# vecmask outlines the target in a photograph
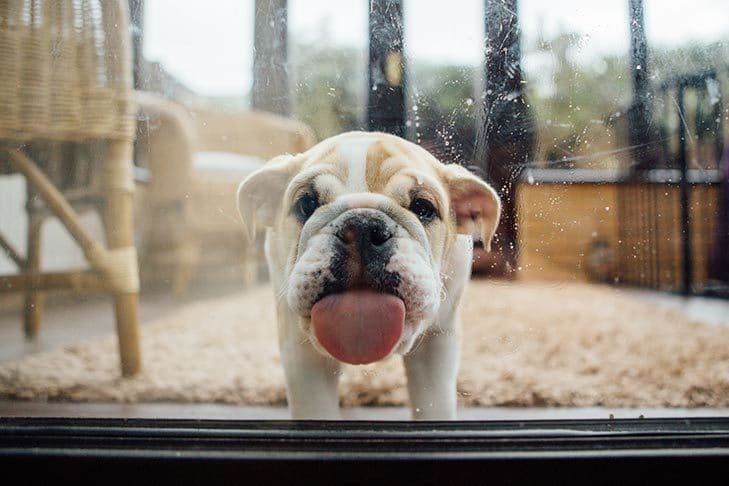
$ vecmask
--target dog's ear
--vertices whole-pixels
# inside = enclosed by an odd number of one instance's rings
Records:
[[[499,196],[490,185],[461,166],[456,164],[449,164],[445,166],[443,177],[450,195],[452,211],[455,215],[459,233],[471,234],[475,241],[481,241],[486,250],[490,251],[492,240],[499,222],[501,207]]]
[[[283,155],[274,158],[251,174],[239,185],[237,193],[237,207],[243,223],[245,234],[249,241],[254,241],[257,228],[272,226],[279,210],[286,187],[296,171],[301,161],[301,157],[290,155]]]

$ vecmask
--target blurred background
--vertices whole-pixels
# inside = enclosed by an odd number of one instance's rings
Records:
[[[164,168],[148,145],[159,142],[160,113],[153,109],[141,112],[136,161],[141,190],[158,193],[153,203],[141,203],[147,212],[164,199],[163,210],[191,211],[187,218],[200,243],[176,241],[149,213],[140,215],[139,241],[152,264],[175,258],[168,254],[175,246],[179,259],[198,262],[205,256],[235,279],[239,247],[212,249],[237,216],[228,199],[233,184],[276,151],[291,151],[345,130],[381,129],[398,133],[429,148],[444,161],[466,165],[499,187],[506,209],[493,256],[477,255],[475,274],[510,278],[596,280],[693,293],[722,292],[728,277],[726,247],[726,203],[720,204],[721,158],[725,135],[729,23],[722,0],[611,1],[455,0],[448,2],[376,2],[219,0],[212,6],[194,1],[130,1],[136,89],[171,102],[167,109],[186,119],[191,152],[189,182],[158,183],[153,171],[186,170],[180,162]],[[254,120],[245,118],[260,110],[282,117],[269,122],[301,139],[263,150],[236,139]],[[64,268],[82,255],[61,233],[43,260],[51,268]],[[145,281],[188,286],[194,270],[171,272],[156,268]],[[22,183],[3,181],[1,206],[23,198]],[[21,214],[16,221],[5,223],[10,241],[23,242],[24,225]],[[390,62],[402,71],[394,81],[386,78]],[[12,268],[10,260],[0,254],[0,269]],[[198,203],[182,208],[190,197]]]
[[[235,192],[241,179],[276,155],[304,151],[319,141],[347,130],[379,130],[395,133],[426,147],[444,162],[462,164],[495,186],[505,207],[491,254],[475,247],[474,278],[524,282],[586,283],[696,297],[729,297],[729,21],[726,0],[451,0],[447,2],[404,0],[218,0],[209,3],[192,0],[21,0],[0,3],[0,145],[11,156],[0,159],[0,309],[9,315],[22,309],[25,338],[36,338],[44,302],[79,303],[84,290],[114,293],[119,336],[126,375],[139,370],[136,296],[172,295],[174,303],[151,300],[140,308],[145,322],[186,300],[252,287],[267,280],[261,237],[246,243],[235,205]],[[16,339],[0,339],[0,355],[8,359],[28,353]],[[110,152],[133,164],[105,167]],[[89,327],[70,336],[60,332],[62,344],[93,330]],[[122,143],[121,149],[109,149],[108,138]],[[109,313],[94,307],[93,320]],[[82,321],[72,312],[60,321]]]

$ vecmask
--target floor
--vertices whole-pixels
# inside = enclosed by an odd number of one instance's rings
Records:
[[[17,312],[0,314],[0,363],[114,333],[114,323],[109,301],[103,297],[89,298],[47,304],[42,328],[38,339],[31,343],[22,336],[20,317]],[[0,400],[0,416],[44,416],[169,418],[220,419],[269,419],[276,420],[288,418],[286,408],[234,406],[217,404],[143,403],[137,404],[93,403],[54,403],[7,401]],[[574,408],[523,408],[492,407],[462,409],[458,417],[463,420],[511,420],[641,418],[718,416],[729,417],[729,409],[610,408],[600,407]],[[646,291],[634,291],[635,295],[655,304],[677,308],[691,317],[715,325],[729,325],[729,300],[708,299],[696,297],[689,298]],[[142,296],[140,304],[140,321],[144,324],[152,321],[179,307],[182,303],[239,291],[236,287],[213,288],[208,286],[193,290],[183,302],[164,292],[147,292]],[[410,414],[405,408],[348,408],[342,411],[342,418],[354,420],[407,420]]]

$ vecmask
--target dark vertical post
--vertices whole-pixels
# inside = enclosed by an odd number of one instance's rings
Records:
[[[130,22],[132,29],[133,69],[133,80],[135,89],[141,89],[143,81],[142,79],[144,62],[142,48],[143,48],[144,30],[144,0],[129,0]]]
[[[708,274],[710,278],[723,287],[723,295],[729,298],[729,135],[722,135],[723,131],[719,130],[717,137],[723,142],[723,150],[718,164],[720,173],[719,195],[718,206],[715,214],[716,223],[712,240],[712,248],[709,261],[709,269]]]
[[[633,167],[637,170],[652,168],[656,162],[651,155],[652,151],[649,146],[650,138],[649,122],[650,118],[650,87],[647,62],[648,54],[648,47],[646,33],[644,25],[644,15],[643,0],[629,0],[630,44],[630,64],[633,94],[632,103],[628,114],[629,132],[629,145],[634,148],[631,152],[636,163]]]
[[[367,112],[367,130],[388,132],[400,136],[405,136],[405,75],[403,49],[403,16],[401,0],[370,0],[369,29],[369,82]]]
[[[477,128],[476,161],[502,198],[502,217],[493,245],[494,251],[489,255],[482,255],[481,261],[474,261],[474,273],[511,277],[515,276],[517,263],[518,245],[516,203],[516,187],[524,167],[532,157],[534,142],[534,123],[526,102],[521,64],[520,35],[518,22],[517,0],[485,0],[485,24],[486,38],[485,55],[484,118]]]
[[[145,70],[145,62],[143,54],[144,36],[144,0],[129,0],[129,18],[132,31],[133,78],[133,85],[136,90],[144,90],[148,85],[144,78]],[[135,165],[142,165],[147,149],[144,145],[143,141],[143,137],[138,136],[133,143],[133,157]]]
[[[255,50],[253,87],[252,92],[252,107],[257,110],[265,111],[286,116],[290,113],[289,81],[287,63],[287,0],[255,0],[255,9],[254,46]]]
[[[685,123],[679,122],[679,153],[678,153],[681,175],[680,186],[681,229],[683,274],[682,277],[682,294],[689,295],[691,290],[693,275],[692,248],[690,218],[690,193],[689,195],[690,184],[688,178],[688,160]],[[682,81],[678,88],[677,102],[679,113],[679,117],[683,120],[685,84]]]

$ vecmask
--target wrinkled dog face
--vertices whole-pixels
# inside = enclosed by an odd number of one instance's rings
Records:
[[[311,329],[312,307],[325,297],[360,289],[394,296],[402,300],[405,310],[404,328],[392,352],[407,353],[418,337],[435,319],[443,296],[442,263],[456,234],[456,221],[453,211],[453,199],[467,198],[483,223],[484,242],[488,243],[494,231],[499,209],[498,199],[490,187],[460,167],[443,165],[420,147],[390,135],[354,132],[331,138],[303,154],[275,159],[244,182],[239,191],[239,207],[249,230],[253,231],[255,220],[270,228],[267,238],[267,254],[273,281],[279,296],[298,317],[301,329],[320,352],[328,354]]]
[[[441,281],[438,257],[442,252],[445,241],[443,228],[435,207],[413,191],[413,196],[424,208],[420,219],[401,205],[409,201],[396,202],[385,192],[386,197],[376,194],[351,195],[346,193],[346,186],[336,184],[327,191],[320,191],[314,182],[301,197],[295,198],[294,209],[301,205],[300,201],[321,192],[336,195],[332,203],[325,199],[321,202],[328,207],[314,213],[304,222],[305,215],[299,213],[299,221],[304,221],[287,287],[287,303],[300,317],[306,331],[312,306],[325,296],[355,289],[370,289],[402,298],[406,310],[405,330],[396,352],[406,352],[412,345],[414,338],[422,332],[424,326],[434,318],[441,300]]]

